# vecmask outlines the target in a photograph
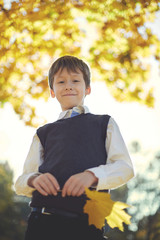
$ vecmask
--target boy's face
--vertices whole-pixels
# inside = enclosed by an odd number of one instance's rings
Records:
[[[61,68],[54,76],[53,87],[54,88],[49,91],[51,91],[51,95],[53,98],[56,97],[60,104],[63,111],[67,110],[79,105],[83,105],[84,99],[86,95],[90,94],[91,90],[90,86],[86,88],[86,87],[82,72],[78,69],[77,68],[77,73],[75,72],[68,72],[66,68],[64,68],[61,72]]]

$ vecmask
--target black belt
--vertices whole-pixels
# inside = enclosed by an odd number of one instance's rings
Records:
[[[33,207],[32,210],[32,212],[37,212],[48,215],[58,215],[72,218],[76,218],[80,216],[81,215],[79,215],[75,213],[67,212],[68,211],[53,208],[49,208],[43,207],[44,208]]]

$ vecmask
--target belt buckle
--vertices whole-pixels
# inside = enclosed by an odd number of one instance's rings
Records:
[[[45,212],[45,207],[43,207],[41,213],[47,215],[51,215],[51,213],[47,212]]]

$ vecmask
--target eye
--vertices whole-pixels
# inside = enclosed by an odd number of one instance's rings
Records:
[[[65,82],[63,81],[59,81],[58,84],[63,84]]]
[[[75,79],[75,80],[72,81],[74,82],[80,82],[80,81]]]

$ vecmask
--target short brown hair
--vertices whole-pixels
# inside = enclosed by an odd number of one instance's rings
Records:
[[[77,72],[77,68],[78,69],[82,72],[83,76],[86,86],[87,87],[91,86],[90,85],[90,70],[87,64],[82,60],[76,57],[67,55],[62,57],[61,57],[56,60],[52,65],[50,68],[49,73],[49,85],[52,90],[53,86],[54,76],[60,69],[63,70],[65,68],[67,68],[67,71],[70,71]]]

